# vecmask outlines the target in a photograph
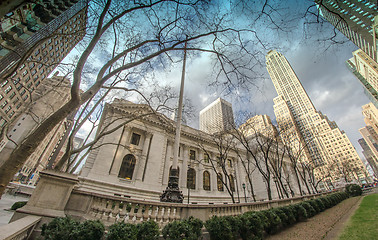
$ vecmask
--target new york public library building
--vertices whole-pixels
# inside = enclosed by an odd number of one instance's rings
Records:
[[[246,156],[245,150],[241,148],[229,150],[225,167],[229,175],[226,188],[221,182],[220,178],[226,179],[218,165],[212,163],[211,159],[216,159],[220,153],[211,135],[187,126],[182,126],[179,156],[179,186],[184,198],[183,203],[172,203],[160,202],[160,197],[168,185],[169,172],[172,162],[174,137],[175,133],[174,121],[160,114],[149,114],[151,110],[147,105],[136,104],[123,100],[116,99],[110,104],[106,104],[100,121],[98,135],[102,130],[111,129],[115,126],[121,126],[116,130],[101,137],[89,155],[79,175],[75,175],[48,170],[41,173],[41,178],[27,205],[17,210],[10,221],[15,221],[26,216],[39,216],[43,219],[38,223],[41,225],[55,217],[70,216],[81,219],[99,219],[107,225],[120,221],[135,223],[152,219],[159,223],[160,228],[173,220],[184,219],[193,216],[205,221],[215,215],[222,216],[241,214],[246,211],[259,210],[286,205],[314,197],[314,195],[300,196],[294,176],[290,177],[290,198],[281,199],[275,183],[272,177],[271,186],[273,201],[263,201],[268,199],[266,188],[263,178],[257,169],[253,172],[252,177],[256,203],[251,203],[253,199],[248,185],[246,173],[240,161],[240,156]],[[283,174],[293,174],[289,167],[289,159],[284,159]],[[233,204],[227,187],[233,192],[235,202],[240,204]],[[218,178],[214,168],[220,173]],[[136,120],[126,121],[132,118]]]

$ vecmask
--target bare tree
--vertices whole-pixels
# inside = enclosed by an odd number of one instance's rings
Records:
[[[234,168],[235,166],[233,162],[230,158],[231,153],[235,151],[234,146],[234,138],[228,132],[224,131],[223,132],[215,133],[203,138],[209,140],[210,144],[214,146],[216,149],[215,155],[210,152],[208,147],[209,145],[204,142],[199,142],[198,146],[207,156],[208,161],[212,169],[215,173],[217,177],[217,186],[219,191],[221,191],[225,188],[227,192],[231,198],[232,202],[235,203],[235,177],[236,179]],[[218,182],[220,182],[222,187],[218,186]],[[200,161],[200,164],[205,164],[204,162]]]
[[[248,28],[238,29],[235,24],[230,21],[229,15],[220,16],[216,10],[223,7],[217,3],[198,1],[157,0],[148,2],[142,1],[109,1],[93,1],[89,3],[88,14],[89,18],[85,36],[77,60],[73,65],[72,78],[71,99],[42,123],[15,148],[11,155],[0,168],[0,192],[4,191],[5,187],[25,161],[57,123],[84,104],[91,100],[105,84],[118,78],[127,80],[123,87],[131,90],[140,82],[151,77],[151,72],[157,69],[167,69],[181,59],[181,53],[184,48],[184,42],[188,43],[187,52],[202,52],[213,56],[214,69],[218,72],[214,82],[231,86],[251,83],[254,70],[253,63],[244,60],[253,57],[255,52],[247,48],[245,39],[247,34],[249,46],[256,44],[264,47],[256,32]]]

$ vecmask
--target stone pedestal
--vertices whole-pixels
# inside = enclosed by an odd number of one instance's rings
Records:
[[[40,173],[41,178],[29,201],[24,207],[17,210],[13,216],[11,220],[12,221],[16,220],[26,215],[34,215],[48,217],[64,217],[65,215],[64,210],[72,191],[74,186],[78,183],[78,177],[74,175],[66,173],[58,172],[51,170],[47,170]]]

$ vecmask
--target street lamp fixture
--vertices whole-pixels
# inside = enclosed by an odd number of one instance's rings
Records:
[[[244,192],[245,201],[247,204],[246,191],[245,190],[246,186],[244,182],[242,185]]]

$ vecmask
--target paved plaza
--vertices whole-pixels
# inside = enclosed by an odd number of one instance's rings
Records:
[[[29,198],[24,196],[17,195],[17,196],[6,194],[5,194],[1,197],[0,202],[0,226],[8,224],[8,223],[12,216],[14,212],[15,211],[10,210],[11,206],[16,202],[21,201],[28,201]]]

